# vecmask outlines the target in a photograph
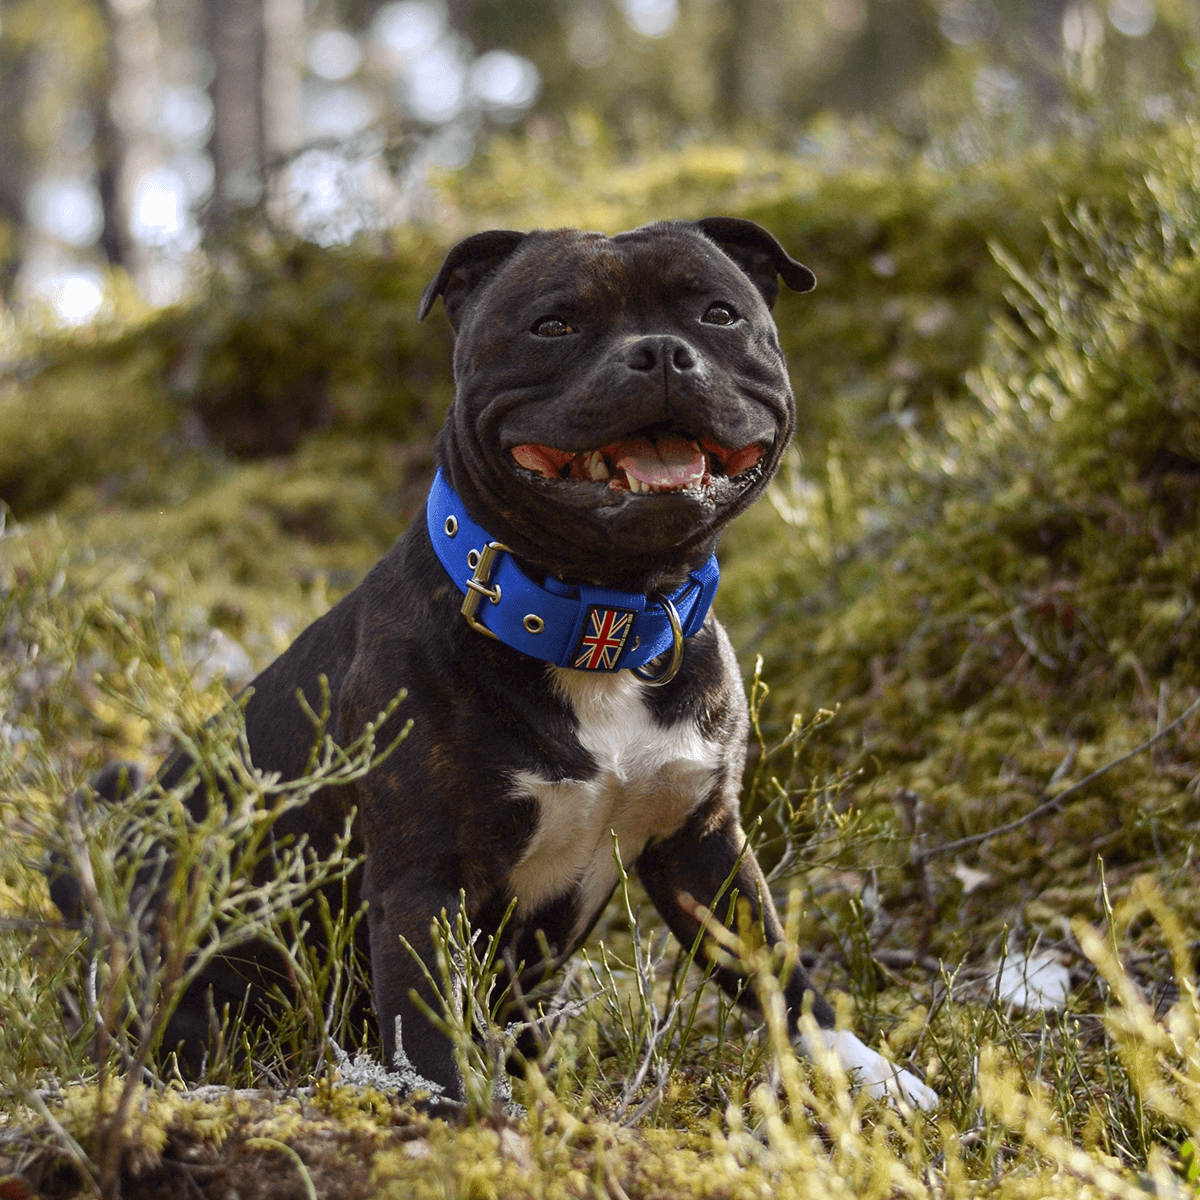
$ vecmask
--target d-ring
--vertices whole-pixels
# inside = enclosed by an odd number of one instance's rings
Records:
[[[677,611],[672,603],[666,596],[662,596],[659,601],[666,612],[671,626],[673,641],[671,659],[665,671],[658,676],[651,676],[644,673],[643,667],[634,667],[632,672],[649,685],[657,687],[669,683],[677,674],[682,663],[684,641],[681,623]]]

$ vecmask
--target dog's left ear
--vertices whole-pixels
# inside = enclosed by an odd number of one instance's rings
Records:
[[[452,327],[457,328],[462,305],[472,290],[507,258],[528,235],[519,231],[495,230],[472,235],[460,242],[449,251],[437,276],[426,287],[421,296],[418,309],[418,319],[423,320],[428,314],[438,296],[442,296],[445,309]]]
[[[730,217],[708,217],[695,222],[695,227],[712,241],[744,270],[763,296],[769,308],[773,307],[778,295],[778,279],[782,278],[789,288],[798,292],[808,292],[816,286],[816,277],[810,269],[792,258],[766,229],[748,220]]]

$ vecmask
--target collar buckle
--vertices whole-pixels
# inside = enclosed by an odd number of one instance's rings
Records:
[[[496,640],[500,640],[497,635],[480,622],[476,616],[481,600],[486,597],[493,605],[500,603],[502,592],[499,584],[488,587],[493,566],[498,555],[504,552],[511,552],[509,547],[497,541],[487,543],[481,552],[471,551],[468,557],[468,565],[473,568],[473,576],[464,583],[467,589],[460,611],[472,629]]]
[[[665,685],[674,679],[680,668],[683,656],[684,640],[681,621],[673,602],[665,595],[659,595],[656,600],[664,609],[668,617],[672,634],[672,648],[670,661],[665,669],[657,675],[648,674],[645,669],[645,665],[632,668],[634,674],[649,686],[658,687]]]
[[[668,596],[629,593],[596,585],[563,583],[548,576],[541,582],[528,575],[510,548],[472,520],[438,468],[426,507],[426,527],[431,547],[455,587],[463,594],[459,610],[472,631],[496,640],[523,655],[562,667],[591,670],[634,670],[646,684],[666,684],[679,672],[686,641],[703,627],[719,577],[716,555],[690,573],[689,580]]]

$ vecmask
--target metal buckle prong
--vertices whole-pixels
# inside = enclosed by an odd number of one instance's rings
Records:
[[[472,629],[494,639],[500,639],[475,617],[482,598],[487,597],[494,605],[501,600],[501,586],[488,587],[492,568],[496,558],[501,552],[511,552],[505,544],[493,541],[488,543],[479,554],[472,578],[466,581],[467,590],[460,611]]]

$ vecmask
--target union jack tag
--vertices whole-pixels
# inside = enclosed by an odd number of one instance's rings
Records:
[[[575,669],[615,671],[633,626],[634,611],[630,610],[606,608],[591,605],[581,638],[573,653],[573,665]]]

